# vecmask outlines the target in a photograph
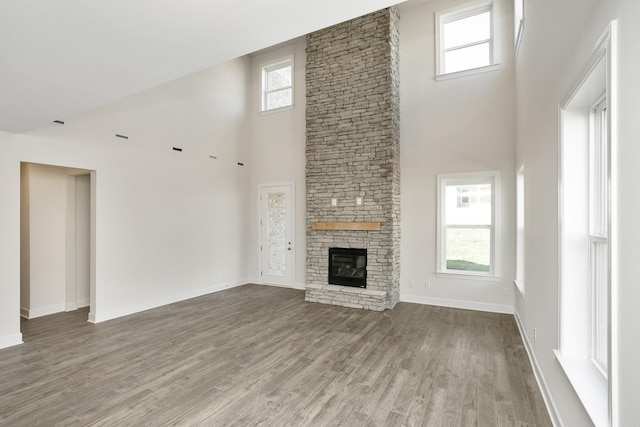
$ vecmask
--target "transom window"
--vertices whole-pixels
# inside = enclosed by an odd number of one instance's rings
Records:
[[[293,57],[292,57],[262,66],[262,111],[267,111],[292,106],[293,104]]]
[[[495,276],[497,272],[496,263],[496,190],[500,172],[492,171],[490,172],[438,175],[438,267],[438,273],[483,276]]]
[[[476,2],[464,7],[442,12],[436,13],[436,24],[437,74],[442,75],[486,67],[494,64],[493,20],[491,3],[481,2]]]

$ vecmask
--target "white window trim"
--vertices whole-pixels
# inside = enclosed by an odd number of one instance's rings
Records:
[[[500,170],[489,171],[437,174],[437,255],[436,276],[446,278],[486,281],[499,281],[501,277],[500,261],[501,257],[500,244],[501,240],[500,203],[501,184],[500,179]],[[459,270],[447,270],[445,264],[446,250],[445,246],[444,229],[445,207],[443,190],[446,184],[452,182],[457,183],[472,184],[486,181],[488,179],[492,180],[492,225],[491,248],[491,271],[487,273],[469,271],[464,273]]]
[[[517,59],[520,48],[522,41],[524,32],[525,18],[525,0],[514,0],[514,33],[515,37],[514,42],[514,59]]]
[[[295,66],[294,55],[288,55],[288,56],[280,58],[276,60],[261,64],[260,69],[261,84],[260,87],[260,114],[268,114],[293,109],[295,104]],[[266,97],[267,93],[266,88],[266,79],[267,69],[276,67],[283,64],[290,64],[291,68],[292,83],[290,87],[291,91],[291,104],[286,106],[276,108],[266,109]],[[278,89],[283,90],[288,88]]]
[[[516,178],[516,277],[514,283],[524,299],[525,293],[525,274],[526,252],[525,248],[526,244],[526,224],[525,173],[525,162],[523,161],[517,169]]]
[[[481,0],[469,3],[437,12],[434,14],[435,24],[435,80],[439,81],[468,76],[497,70],[500,64],[497,61],[497,44],[495,39],[496,29],[495,9],[492,1]],[[448,73],[443,73],[444,58],[445,50],[443,45],[444,41],[442,35],[446,23],[481,13],[485,11],[491,11],[490,49],[490,65],[479,67]]]
[[[617,83],[617,56],[616,47],[617,22],[613,20],[597,43],[585,69],[567,98],[560,104],[559,113],[560,132],[559,155],[559,251],[558,268],[559,280],[559,338],[558,349],[553,352],[592,421],[597,426],[617,425],[618,416],[617,405],[618,397],[616,392],[619,375],[617,364],[617,326],[615,314],[618,306],[616,248],[613,242],[617,241],[617,224],[611,220],[617,217],[616,206],[617,182],[615,173],[616,151],[616,109],[611,107],[616,105]],[[570,287],[571,277],[566,277],[571,271],[564,262],[566,238],[565,234],[564,211],[567,207],[565,201],[567,190],[564,168],[565,162],[565,140],[570,141],[572,137],[565,128],[565,114],[573,109],[573,104],[583,107],[584,100],[580,93],[597,93],[599,89],[591,87],[591,76],[603,60],[605,65],[607,106],[608,110],[610,155],[610,177],[609,272],[610,276],[608,354],[608,382],[591,359],[591,348],[588,342],[590,331],[576,331],[568,317],[567,312],[572,310],[573,301],[570,295],[565,296],[566,288]],[[586,334],[587,345],[576,347],[574,341],[576,336]],[[589,328],[588,324],[582,327]]]
[[[435,81],[442,81],[464,77],[479,74],[486,73],[498,70],[500,68],[500,64],[499,63],[481,67],[450,73],[437,75],[435,77]]]

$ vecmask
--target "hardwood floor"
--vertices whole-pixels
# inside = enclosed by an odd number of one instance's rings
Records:
[[[66,425],[173,425],[362,426],[368,425],[391,426],[550,426],[551,424],[512,316],[402,303],[391,311],[375,312],[304,302],[302,291],[254,285],[248,285],[95,325],[86,322],[86,309],[22,322],[23,345],[0,350],[0,426]]]

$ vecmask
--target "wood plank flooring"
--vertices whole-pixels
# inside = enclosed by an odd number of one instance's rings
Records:
[[[550,420],[512,316],[402,303],[391,311],[375,312],[304,302],[303,291],[255,285],[244,286],[95,325],[86,322],[87,310],[59,314],[21,322],[25,344],[0,351],[0,426],[66,425],[95,426],[132,425],[277,426],[551,426]]]

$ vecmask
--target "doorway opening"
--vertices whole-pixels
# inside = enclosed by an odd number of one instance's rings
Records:
[[[32,319],[56,313],[80,310],[84,313],[88,310],[87,321],[91,318],[95,304],[95,171],[31,163],[21,163],[20,228],[20,312],[23,319]]]

